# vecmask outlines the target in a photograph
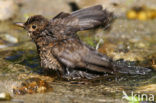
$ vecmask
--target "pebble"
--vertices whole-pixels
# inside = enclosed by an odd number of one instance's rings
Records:
[[[19,40],[15,37],[9,34],[5,34],[5,39],[10,42],[13,43],[17,43],[18,41]]]
[[[0,35],[0,49],[6,48],[10,46],[12,46],[17,43],[18,43],[18,39],[15,37],[9,34],[3,34],[5,35]]]

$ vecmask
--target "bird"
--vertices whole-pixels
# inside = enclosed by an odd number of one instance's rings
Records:
[[[51,70],[55,71],[63,78],[65,78],[69,80],[87,78],[87,79],[91,79],[97,77],[102,74],[102,75],[106,73],[112,74],[120,72],[129,73],[134,73],[136,72],[131,72],[129,67],[127,66],[120,66],[115,63],[111,58],[104,54],[102,54],[97,51],[93,48],[81,41],[77,34],[78,31],[87,30],[95,28],[102,25],[105,27],[110,23],[113,15],[111,12],[109,12],[100,5],[97,5],[78,10],[71,13],[68,13],[62,12],[57,15],[53,18],[52,19],[48,19],[41,15],[36,15],[29,17],[25,23],[21,22],[17,22],[16,25],[23,28],[27,31],[29,35],[35,43],[37,48],[38,54],[39,54],[41,67],[45,70]],[[138,74],[142,74],[146,71],[150,71],[144,68],[141,72],[139,70]]]

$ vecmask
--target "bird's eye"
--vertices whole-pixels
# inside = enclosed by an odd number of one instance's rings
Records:
[[[35,29],[36,29],[36,25],[32,25],[32,28]]]

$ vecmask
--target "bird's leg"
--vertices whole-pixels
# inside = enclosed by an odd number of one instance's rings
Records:
[[[68,67],[66,67],[66,74],[69,75],[70,75],[70,72]]]
[[[92,79],[98,77],[99,77],[99,75],[88,73],[85,71],[73,70],[69,68],[66,67],[66,72],[63,76],[64,79],[70,80],[74,80],[87,79]]]
[[[74,74],[75,70],[72,71],[67,67],[66,66],[63,76],[64,79],[70,80],[74,78],[74,75],[71,74]]]

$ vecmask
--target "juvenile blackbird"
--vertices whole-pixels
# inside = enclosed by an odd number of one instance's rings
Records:
[[[116,65],[112,60],[112,59],[105,55],[103,55],[99,53],[94,49],[82,42],[76,34],[77,31],[85,30],[94,28],[100,25],[102,25],[106,26],[109,22],[111,17],[112,17],[112,13],[107,12],[109,11],[103,10],[103,9],[101,5],[97,5],[95,6],[79,10],[71,13],[72,14],[62,12],[57,15],[53,19],[49,20],[44,17],[40,15],[36,15],[31,17],[24,23],[17,23],[15,24],[21,27],[22,27],[26,30],[27,30],[30,36],[35,43],[40,57],[41,62],[41,66],[45,69],[49,69],[54,70],[60,73],[62,77],[70,79],[72,79],[89,78],[87,79],[93,78],[104,73],[112,73],[117,72],[130,73],[135,74],[134,72],[129,71],[129,67]],[[144,69],[143,70],[138,72],[138,74],[143,73]]]

